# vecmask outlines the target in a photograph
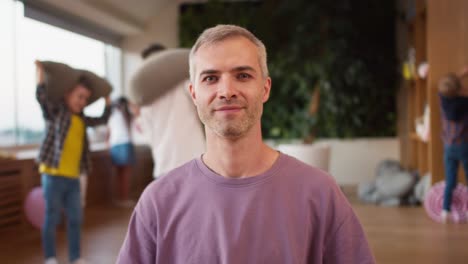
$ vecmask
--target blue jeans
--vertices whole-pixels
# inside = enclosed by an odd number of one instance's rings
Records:
[[[444,148],[444,157],[445,173],[446,185],[444,194],[443,209],[450,212],[450,207],[452,200],[452,195],[453,191],[457,184],[457,174],[460,161],[464,168],[466,179],[468,183],[468,143],[464,143],[457,145],[446,145]]]
[[[45,201],[45,219],[42,233],[43,247],[45,254],[45,258],[56,257],[56,242],[55,244],[56,228],[60,221],[62,210],[65,212],[67,220],[67,234],[69,250],[69,260],[72,262],[80,258],[80,236],[82,220],[82,213],[80,191],[80,184],[79,179],[74,179],[58,176],[54,176],[43,174],[42,177],[42,185]]]

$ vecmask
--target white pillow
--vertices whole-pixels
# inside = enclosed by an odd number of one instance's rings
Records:
[[[170,49],[157,52],[144,60],[142,65],[138,69],[132,78],[130,84],[129,97],[130,101],[140,106],[149,104],[177,86],[182,81],[189,78],[189,49]]]
[[[92,103],[101,97],[107,96],[111,93],[112,87],[108,81],[87,70],[75,69],[65,64],[51,61],[42,61],[41,63],[44,68],[46,90],[48,99],[55,102],[59,102],[67,92],[76,85],[81,75],[84,76],[90,84],[90,88],[92,92],[91,96],[88,102],[88,105]]]

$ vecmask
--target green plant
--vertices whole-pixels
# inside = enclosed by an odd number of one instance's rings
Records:
[[[210,1],[205,4],[192,4],[183,6],[180,18],[180,39],[182,47],[190,47],[205,28],[220,24],[232,23],[246,27],[261,39],[267,46],[270,75],[272,79],[272,91],[269,101],[265,105],[262,120],[262,133],[266,138],[281,139],[305,139],[315,135],[321,137],[391,136],[395,134],[395,108],[396,62],[393,31],[394,15],[393,1],[376,2],[371,0],[354,1],[346,0],[337,0],[332,2],[325,0],[310,1],[304,0],[271,0],[263,2],[232,2]],[[310,99],[316,86],[320,89],[320,107],[317,115],[311,116],[309,112]]]

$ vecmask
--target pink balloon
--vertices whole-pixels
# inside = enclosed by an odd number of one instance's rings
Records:
[[[27,196],[24,205],[24,211],[27,219],[35,228],[42,229],[45,218],[45,202],[43,194],[43,191],[41,187],[34,187]]]
[[[426,212],[431,219],[437,222],[442,222],[441,214],[443,205],[443,199],[445,187],[445,181],[436,183],[434,186],[433,185],[426,195],[424,205]],[[467,222],[468,220],[465,213],[467,209],[468,195],[466,186],[460,183],[458,183],[452,194],[451,211],[449,215],[449,220],[455,223]]]

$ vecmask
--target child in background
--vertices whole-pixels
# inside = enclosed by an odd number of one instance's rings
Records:
[[[80,237],[82,221],[82,211],[80,193],[80,183],[79,179],[80,173],[88,173],[90,169],[90,160],[89,145],[86,133],[86,127],[106,124],[110,114],[110,99],[106,96],[106,107],[101,117],[95,118],[87,117],[82,113],[91,95],[90,85],[86,79],[80,78],[76,86],[67,91],[61,103],[55,103],[48,100],[43,66],[40,61],[36,61],[37,88],[36,97],[40,105],[46,124],[46,136],[41,146],[38,159],[39,165],[39,170],[42,175],[42,185],[45,201],[45,219],[42,234],[43,246],[46,264],[57,264],[55,238],[57,225],[60,221],[61,213],[63,209],[67,218],[67,233],[69,252],[69,262],[76,264],[87,263],[81,258],[80,245]]]
[[[442,111],[441,120],[442,118],[442,138],[444,145],[444,160],[446,184],[444,195],[443,208],[441,216],[443,222],[446,223],[451,209],[452,195],[454,189],[457,183],[457,174],[460,161],[464,168],[466,178],[468,183],[468,87],[463,87],[461,80],[468,76],[468,67],[465,67],[458,75],[452,74],[448,74],[439,81],[439,94]],[[452,213],[452,218],[456,221],[461,217]],[[468,212],[464,212],[468,217]]]
[[[117,205],[125,207],[133,206],[135,204],[129,199],[130,181],[132,166],[134,163],[134,149],[131,138],[131,126],[133,117],[130,109],[128,100],[124,97],[119,97],[112,105],[112,113],[108,123],[108,129],[109,133],[108,140],[110,147],[110,153],[112,162],[116,169],[118,179],[117,190],[118,195]]]

